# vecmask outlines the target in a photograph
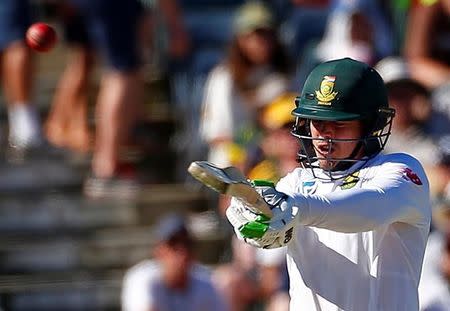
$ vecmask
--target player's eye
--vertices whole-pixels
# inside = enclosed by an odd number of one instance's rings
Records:
[[[311,124],[316,128],[321,128],[325,125],[325,121],[317,120],[311,120]]]
[[[336,122],[335,125],[336,128],[346,128],[348,125],[348,123],[344,122]]]

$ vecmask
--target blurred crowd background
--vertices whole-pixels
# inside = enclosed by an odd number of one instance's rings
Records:
[[[220,166],[236,165],[250,178],[276,181],[297,166],[296,156],[299,146],[289,132],[293,122],[290,112],[309,71],[320,62],[349,56],[375,67],[387,83],[390,105],[397,110],[386,152],[408,152],[420,160],[429,175],[433,206],[433,222],[419,290],[421,311],[450,311],[450,0],[91,0],[0,0],[0,70],[1,74],[0,147],[0,310],[223,310],[240,311],[255,310],[288,311],[288,280],[285,267],[285,250],[256,250],[235,239],[224,216],[228,201],[198,184],[185,171],[192,160],[208,160]],[[24,40],[27,27],[38,20],[54,26],[60,39],[54,49],[44,54],[29,50]]]

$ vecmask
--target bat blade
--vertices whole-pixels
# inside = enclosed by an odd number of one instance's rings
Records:
[[[222,194],[237,197],[246,203],[250,209],[259,214],[263,214],[268,217],[272,217],[272,212],[270,208],[242,173],[235,167],[220,168],[207,161],[193,161],[188,168],[188,172],[195,178],[210,188]]]

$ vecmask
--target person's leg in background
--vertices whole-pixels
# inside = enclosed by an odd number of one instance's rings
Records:
[[[75,8],[64,2],[60,8],[60,14],[64,27],[65,39],[69,48],[69,52],[68,61],[63,73],[57,85],[50,112],[45,125],[45,134],[49,142],[58,147],[62,147],[79,152],[88,152],[91,146],[91,137],[88,120],[88,104],[90,77],[93,70],[94,62],[94,52],[91,45],[83,17],[79,15]]]
[[[20,149],[26,149],[39,146],[42,142],[39,118],[31,98],[32,98],[33,66],[32,53],[25,43],[25,33],[31,22],[30,3],[26,0],[4,0],[0,2],[0,34],[2,86],[7,103],[9,127],[9,142],[11,146]]]
[[[140,13],[138,4],[133,1],[118,0],[112,1],[98,0],[101,4],[102,12],[98,18],[98,30],[104,33],[103,41],[106,55],[109,66],[102,75],[96,110],[96,119],[97,125],[96,140],[93,158],[92,170],[95,177],[107,179],[115,177],[120,159],[120,147],[125,145],[137,120],[138,107],[142,100],[143,86],[141,74],[139,70],[138,31]]]
[[[86,191],[89,196],[101,196],[103,192],[114,192],[114,189],[105,189],[105,186],[114,186],[114,181],[124,182],[119,173],[121,159],[120,148],[126,144],[137,121],[143,96],[143,83],[140,70],[138,29],[142,13],[140,4],[136,1],[122,0],[73,0],[82,10],[88,20],[89,29],[93,31],[93,43],[97,44],[96,48],[104,58],[107,67],[101,75],[100,87],[96,105],[96,126],[95,143],[92,164],[92,176],[86,184]]]
[[[60,13],[65,30],[65,40],[69,48],[69,54],[67,63],[64,71],[58,83],[54,96],[50,111],[45,126],[45,134],[49,142],[56,146],[79,152],[88,152],[91,148],[91,137],[88,120],[88,103],[90,79],[94,63],[94,53],[87,32],[86,26],[82,16],[76,10],[76,9],[64,2],[60,8]]]
[[[136,72],[119,72],[112,70],[103,75],[101,82],[96,112],[97,127],[96,140],[93,158],[92,169],[94,176],[100,178],[107,179],[115,177],[120,159],[120,148],[125,145],[137,120],[137,108],[136,104],[142,99],[142,83],[140,73]]]

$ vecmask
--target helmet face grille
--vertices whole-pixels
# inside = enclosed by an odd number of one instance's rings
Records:
[[[393,118],[395,114],[394,110],[390,108],[383,108],[378,111],[377,115],[371,125],[365,131],[366,134],[362,137],[357,139],[336,139],[312,138],[309,124],[311,120],[297,117],[291,133],[300,140],[300,149],[297,154],[299,162],[306,168],[311,168],[314,178],[320,178],[314,173],[315,169],[321,169],[327,177],[326,180],[336,180],[344,178],[355,172],[349,172],[341,173],[357,162],[366,162],[383,150],[391,133]],[[334,143],[357,142],[356,147],[349,157],[345,158],[338,158],[318,156],[316,151],[313,146],[313,141],[327,141],[329,146],[330,152]],[[319,161],[324,160],[331,163],[330,168],[323,168],[319,167]],[[363,149],[363,157],[356,156],[361,148]]]

